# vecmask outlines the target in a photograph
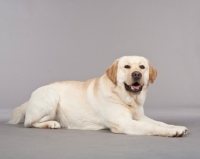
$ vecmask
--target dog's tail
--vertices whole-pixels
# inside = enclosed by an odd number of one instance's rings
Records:
[[[11,117],[8,123],[13,124],[24,123],[25,118],[25,114],[28,103],[29,102],[26,102],[20,106],[15,108],[12,113]]]

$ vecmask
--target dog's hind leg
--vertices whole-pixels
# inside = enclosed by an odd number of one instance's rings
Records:
[[[45,122],[41,122],[43,123],[37,122],[32,124],[33,127],[38,128],[46,128],[49,129],[47,128],[52,129],[57,129],[61,128],[61,125],[56,121],[47,121]]]
[[[62,127],[60,125],[56,120],[56,113],[59,101],[59,95],[57,91],[53,88],[49,86],[43,86],[45,87],[41,87],[32,93],[31,97],[28,104],[26,112],[24,126],[27,127],[46,128],[50,128],[54,129]]]

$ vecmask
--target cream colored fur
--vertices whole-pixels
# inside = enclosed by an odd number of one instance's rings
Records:
[[[182,126],[167,125],[167,124],[153,120],[145,116],[143,108],[149,83],[153,83],[157,75],[157,71],[150,65],[148,60],[143,57],[135,56],[125,56],[116,60],[103,76],[83,82],[70,81],[56,82],[49,85],[38,88],[37,90],[33,92],[29,100],[21,106],[14,109],[13,113],[9,122],[13,124],[24,122],[24,127],[49,128],[58,128],[65,127],[69,129],[95,130],[108,129],[115,133],[123,133],[131,135],[155,135],[172,137],[173,136],[184,136],[187,132],[187,128]],[[133,81],[131,74],[134,71],[138,71],[142,73],[141,83],[143,84],[143,90],[139,93],[132,93],[125,90],[124,83],[125,82],[130,85]],[[124,65],[130,65],[131,69],[125,69]],[[140,69],[139,65],[144,65],[146,69]]]

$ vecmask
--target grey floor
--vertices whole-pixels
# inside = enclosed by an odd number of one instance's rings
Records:
[[[190,130],[187,136],[180,138],[172,138],[153,136],[131,136],[120,134],[114,134],[107,130],[95,131],[67,130],[69,129],[52,130],[44,129],[24,128],[23,125],[10,125],[2,121],[0,124],[0,159],[41,159],[82,159],[113,159],[111,158],[120,159],[134,159],[132,158],[141,159],[174,159],[178,158],[185,159],[200,159],[200,108],[179,108],[151,109],[146,110],[146,114],[150,117],[171,124],[184,125]]]

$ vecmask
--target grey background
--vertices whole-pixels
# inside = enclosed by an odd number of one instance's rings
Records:
[[[0,91],[1,109],[8,109],[13,108],[21,104],[29,98],[32,91],[41,86],[55,81],[64,80],[80,80],[84,81],[88,79],[101,76],[112,63],[115,59],[125,55],[138,55],[143,56],[149,59],[154,67],[158,69],[158,77],[154,85],[151,86],[145,106],[166,107],[170,106],[177,107],[187,106],[190,107],[200,105],[200,84],[199,80],[200,76],[200,1],[169,0],[163,1],[158,1],[152,0],[148,1],[136,1],[132,0],[128,1],[78,1],[74,0],[62,1],[24,1],[15,0],[5,1],[1,0],[0,11],[0,70],[1,74]]]
[[[134,155],[138,158],[155,157],[159,155],[163,158],[199,158],[198,146],[199,148],[200,97],[200,0],[100,0],[83,1],[71,0],[35,0],[31,1],[21,0],[0,0],[0,106],[0,121],[8,120],[12,109],[29,99],[32,91],[41,86],[55,81],[68,80],[77,80],[84,81],[88,79],[101,76],[116,58],[126,55],[139,55],[148,58],[153,66],[158,69],[158,77],[154,84],[150,86],[145,105],[146,114],[155,119],[173,124],[184,125],[188,127],[190,132],[187,137],[179,139],[173,139],[154,137],[133,137],[121,135],[111,135],[108,131],[92,132],[86,132],[69,130],[65,135],[63,130],[53,131],[25,129],[21,126],[13,126],[2,123],[0,132],[1,142],[1,154],[6,158],[24,158],[30,158],[29,154],[38,152],[49,158],[55,158],[58,153],[67,155],[74,158],[95,158],[107,158],[130,158]],[[70,151],[66,154],[64,147],[59,147],[61,142],[73,146],[65,145]],[[74,154],[72,149],[80,149],[82,157]],[[49,144],[46,148],[43,144],[49,142],[50,139],[56,145]],[[14,151],[20,142],[21,147]],[[126,151],[125,156],[119,154]],[[77,141],[71,141],[76,137]],[[57,153],[52,149],[58,149]],[[92,140],[87,140],[92,136]],[[96,147],[96,143],[101,144]],[[26,154],[22,149],[26,149]]]

